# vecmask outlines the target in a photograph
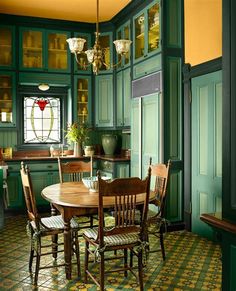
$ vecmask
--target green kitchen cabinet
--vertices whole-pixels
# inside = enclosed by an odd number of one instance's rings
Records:
[[[75,57],[74,59],[74,55],[72,55],[74,60],[74,73],[85,74],[91,73],[92,66],[88,63],[87,54],[86,56],[85,51],[91,48],[91,34],[76,32],[74,35],[74,37],[78,38],[82,38],[86,40],[86,41],[84,44],[84,48],[82,53],[78,55],[77,60],[78,58],[78,62],[77,64]]]
[[[113,95],[113,75],[109,74],[107,75],[99,75],[95,77],[95,89],[96,87],[95,94],[95,127],[113,127],[114,123],[113,104],[114,106]]]
[[[151,74],[158,71],[162,69],[162,58],[161,54],[157,54],[153,56],[138,63],[133,66],[133,79],[137,79],[144,76]]]
[[[113,71],[113,66],[112,68],[113,62],[113,45],[112,40],[113,42],[113,37],[112,32],[104,32],[106,33],[101,33],[99,37],[99,43],[103,50],[104,54],[104,62],[99,70],[100,73],[109,73]]]
[[[160,0],[153,2],[133,17],[133,62],[137,62],[158,52],[161,50],[161,27],[160,25],[161,21],[161,17]]]
[[[128,21],[125,23],[117,29],[116,34],[116,40],[122,39],[131,40],[131,34],[130,25],[130,21]],[[121,57],[121,55],[116,54],[116,59],[117,67],[116,65],[117,70],[130,66],[130,58],[131,54],[130,51],[123,57]]]
[[[104,176],[112,178],[112,179],[117,178],[126,178],[130,176],[130,162],[128,161],[124,161],[114,162],[106,160],[102,160],[98,161],[98,167],[100,171],[102,176]]]
[[[93,124],[92,123],[92,111],[91,90],[91,76],[84,75],[76,76],[74,78],[74,89],[75,87],[74,96],[75,96],[74,101],[75,99],[74,108],[74,115],[77,120],[80,124],[85,123],[89,125]]]
[[[15,74],[14,72],[6,71],[0,71],[0,127],[15,127],[16,125],[16,97],[15,78]]]
[[[130,125],[130,119],[131,99],[131,70],[132,69],[128,68],[127,69],[117,72],[116,77],[116,126],[119,127],[129,127]]]
[[[21,70],[45,71],[54,72],[59,72],[70,73],[70,67],[71,56],[66,44],[66,39],[70,37],[70,32],[49,30],[24,27],[20,27],[20,38],[19,42],[20,46],[19,53],[20,54],[19,65]]]
[[[9,169],[9,174],[7,178],[8,192],[9,200],[9,204],[8,208],[11,209],[22,209],[26,206],[25,205],[23,194],[21,179],[20,172],[20,165],[18,165],[19,170],[17,172],[15,171],[11,172]]]
[[[15,27],[13,26],[9,26],[1,25],[0,28],[0,69],[14,69],[15,67]]]
[[[54,184],[59,182],[58,164],[55,160],[54,162],[46,161],[36,162],[29,159],[26,163],[29,167],[31,175],[33,190],[35,194],[36,200],[38,206],[44,206],[50,204],[41,196],[41,192],[43,188],[49,185]],[[9,208],[12,209],[19,208],[17,209],[22,209],[26,206],[24,201],[22,185],[20,173],[20,168],[21,166],[19,161],[15,162],[8,162],[8,168],[9,174],[7,180],[9,196],[9,201],[10,203]]]

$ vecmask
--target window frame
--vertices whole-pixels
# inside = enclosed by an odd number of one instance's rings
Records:
[[[18,144],[18,149],[49,149],[50,145],[54,145],[58,146],[64,142],[64,137],[65,133],[64,130],[66,126],[68,118],[67,111],[68,113],[68,88],[64,87],[52,87],[47,91],[43,91],[39,90],[36,86],[22,86],[19,88],[18,105],[19,110],[18,123],[18,134],[17,138]],[[40,143],[24,143],[24,97],[55,97],[60,98],[60,112],[61,120],[60,118],[61,137],[60,142]]]

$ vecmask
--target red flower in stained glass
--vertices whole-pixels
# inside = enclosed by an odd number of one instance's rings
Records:
[[[44,99],[39,99],[34,103],[38,104],[39,107],[41,111],[45,111],[44,110],[46,106],[49,102],[48,100]]]

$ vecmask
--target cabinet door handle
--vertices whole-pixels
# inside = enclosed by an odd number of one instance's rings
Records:
[[[48,165],[47,168],[51,169],[52,167],[52,165]]]

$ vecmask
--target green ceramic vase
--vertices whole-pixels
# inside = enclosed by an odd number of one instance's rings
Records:
[[[106,156],[107,155],[114,155],[116,149],[117,143],[117,136],[112,134],[106,134],[102,135],[102,145]]]

